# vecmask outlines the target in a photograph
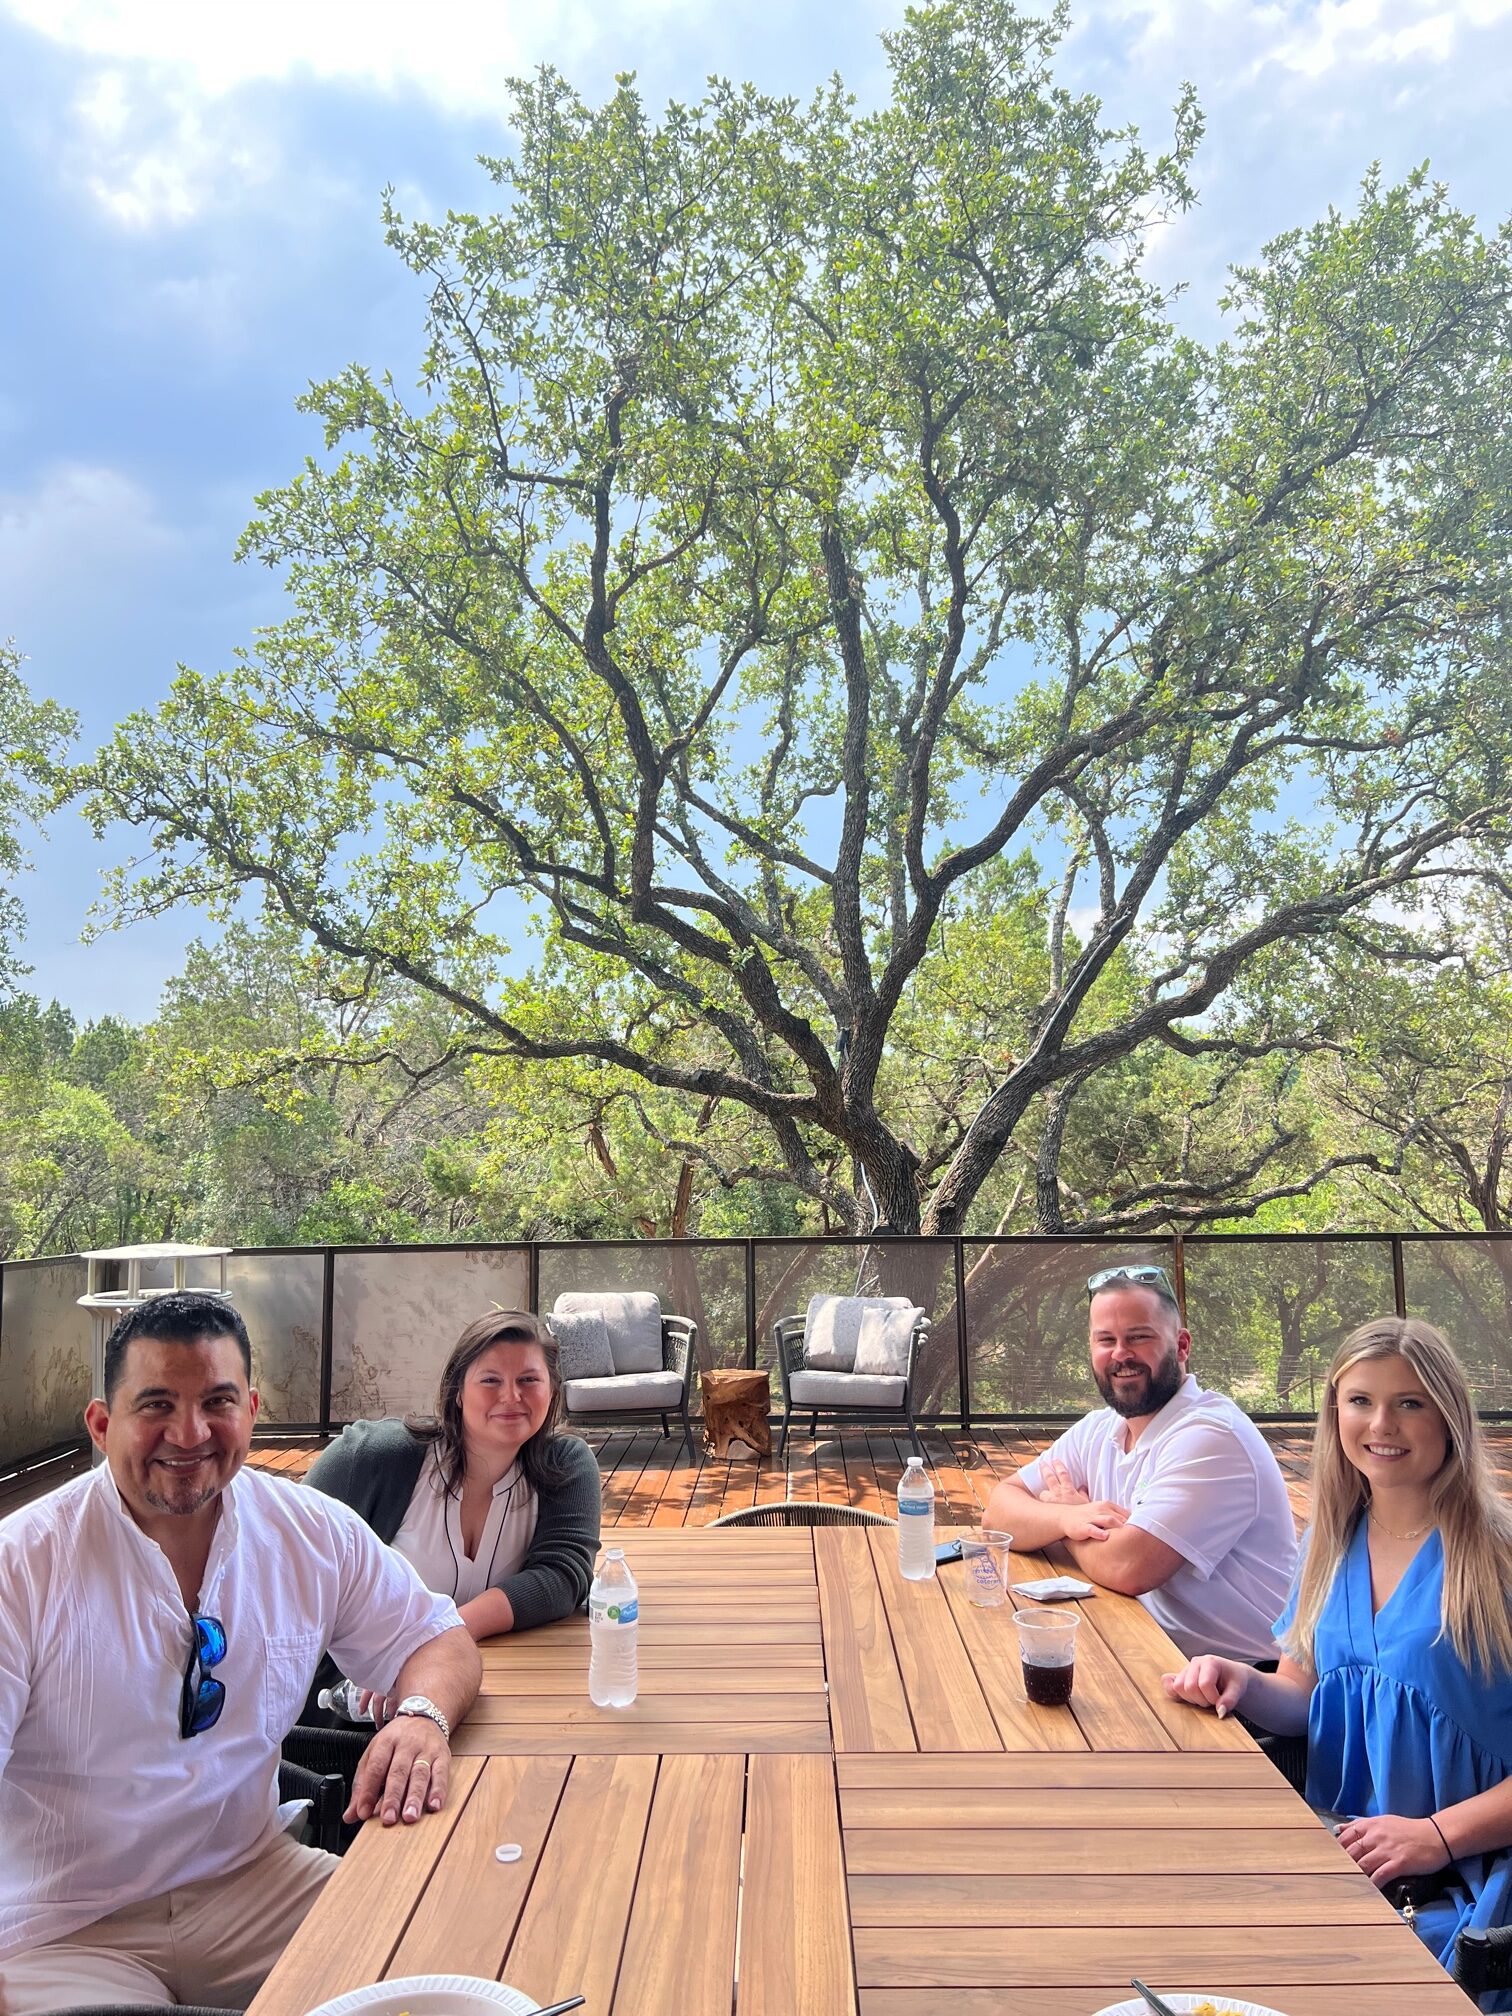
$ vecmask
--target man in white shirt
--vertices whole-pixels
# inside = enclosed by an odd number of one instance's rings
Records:
[[[1191,1346],[1169,1279],[1161,1267],[1103,1269],[1088,1282],[1090,1367],[1107,1407],[1076,1422],[1041,1458],[995,1488],[983,1522],[1012,1533],[1017,1548],[1032,1552],[1062,1542],[1086,1577],[1141,1600],[1185,1654],[1212,1652],[1252,1663],[1275,1658],[1271,1627],[1284,1609],[1296,1558],[1295,1526],[1283,1478],[1272,1453],[1253,1423],[1227,1397],[1203,1390],[1187,1369]]]
[[[277,1798],[278,1754],[326,1646],[360,1683],[402,1696],[396,1718],[374,1736],[358,1770],[347,1818],[411,1822],[445,1802],[451,1728],[476,1697],[480,1658],[451,1601],[438,1597],[347,1508],[315,1492],[243,1469],[257,1408],[246,1329],[238,1313],[215,1297],[174,1293],[122,1318],[106,1347],[105,1395],[86,1409],[86,1426],[107,1462],[0,1524],[0,2016],[31,2016],[76,2005],[197,2003],[244,2008],[335,1866],[335,1858],[293,1840]]]

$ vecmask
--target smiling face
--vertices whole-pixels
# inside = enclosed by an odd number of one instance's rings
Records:
[[[1338,1430],[1343,1453],[1373,1491],[1408,1488],[1422,1492],[1439,1472],[1448,1456],[1449,1438],[1442,1415],[1405,1357],[1394,1355],[1362,1359],[1341,1373],[1335,1384]]]
[[[544,1354],[535,1342],[502,1342],[485,1349],[467,1368],[460,1393],[464,1444],[469,1454],[511,1455],[544,1424],[551,1402],[551,1384]]]
[[[193,1515],[219,1496],[246,1459],[258,1406],[257,1393],[248,1387],[237,1339],[219,1334],[189,1342],[166,1342],[141,1335],[130,1342],[110,1401],[92,1400],[84,1416],[92,1439],[104,1451],[122,1500],[141,1524],[149,1526],[157,1518]]]
[[[1089,1310],[1089,1344],[1093,1377],[1106,1404],[1126,1418],[1139,1419],[1153,1415],[1175,1395],[1184,1380],[1191,1344],[1189,1333],[1181,1326],[1177,1312],[1151,1288],[1124,1285],[1096,1293]]]

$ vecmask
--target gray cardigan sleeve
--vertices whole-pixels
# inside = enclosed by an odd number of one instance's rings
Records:
[[[390,1544],[401,1526],[423,1466],[427,1444],[423,1437],[412,1435],[399,1419],[354,1422],[323,1450],[306,1475],[305,1483],[355,1509],[386,1544]]]
[[[600,1537],[601,1483],[596,1457],[586,1443],[575,1435],[556,1438],[552,1452],[560,1465],[561,1479],[553,1488],[540,1490],[534,1535],[521,1568],[498,1584],[512,1605],[515,1631],[530,1629],[571,1614],[588,1596]]]

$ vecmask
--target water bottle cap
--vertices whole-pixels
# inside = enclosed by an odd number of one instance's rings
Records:
[[[605,1550],[605,1556],[606,1560],[624,1560],[624,1549],[617,1547],[610,1547]]]
[[[922,1469],[923,1459],[919,1456],[910,1456],[907,1460],[907,1467],[910,1469]]]

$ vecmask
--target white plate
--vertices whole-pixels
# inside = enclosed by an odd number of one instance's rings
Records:
[[[490,1979],[455,1975],[430,1975],[392,1979],[354,1990],[318,2006],[308,2016],[388,2016],[399,2016],[408,2009],[410,2016],[531,2016],[543,2006],[524,1992]]]
[[[1204,2002],[1210,2002],[1217,2010],[1238,2012],[1238,2016],[1284,2016],[1270,2007],[1208,1991],[1194,1992],[1174,1992],[1158,1987],[1157,1992],[1179,2016],[1187,2016]],[[1094,2016],[1151,2016],[1148,2004],[1136,1997],[1096,2011]]]

